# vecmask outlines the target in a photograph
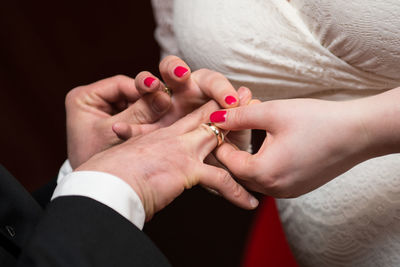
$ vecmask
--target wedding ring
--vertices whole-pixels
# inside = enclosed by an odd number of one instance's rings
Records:
[[[165,85],[163,91],[169,95],[170,96],[172,96],[172,90],[166,86]]]
[[[204,125],[205,125],[211,129],[215,135],[217,139],[217,146],[219,146],[223,143],[224,139],[224,135],[220,128],[219,128],[212,123],[204,123]]]

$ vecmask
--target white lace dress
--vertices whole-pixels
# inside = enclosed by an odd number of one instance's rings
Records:
[[[334,1],[322,0],[222,0],[152,0],[158,25],[156,35],[164,54],[176,54],[185,59],[193,70],[204,67],[223,72],[235,86],[245,85],[252,89],[256,97],[266,100],[281,98],[308,97],[335,100],[353,99],[374,94],[400,86],[400,0],[338,0]],[[282,221],[289,243],[300,265],[305,266],[400,266],[400,155],[396,154],[370,160],[359,165],[320,188],[299,198],[278,201]]]

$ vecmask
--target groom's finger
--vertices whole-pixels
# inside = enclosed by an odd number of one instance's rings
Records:
[[[218,140],[215,134],[212,129],[208,126],[204,124],[200,124],[196,129],[185,134],[181,136],[182,143],[187,145],[187,149],[191,151],[193,156],[197,158],[199,161],[203,162],[206,157],[216,148],[218,144]]]
[[[134,79],[123,75],[118,75],[110,78],[107,78],[85,86],[80,86],[71,91],[72,94],[76,94],[84,96],[84,98],[79,98],[87,104],[93,106],[102,108],[106,105],[125,102],[126,103],[130,103],[134,102],[140,98],[140,94],[136,88]]]
[[[123,122],[117,122],[112,125],[112,129],[115,134],[122,140],[127,140],[130,138],[149,133],[156,130],[161,127],[154,123],[150,124],[131,124]]]
[[[164,114],[167,112],[171,104],[171,100],[168,94],[164,92],[158,91],[153,93],[144,95],[144,96],[126,109],[118,114],[113,116],[111,119],[112,123],[119,122],[123,122],[133,124],[145,124],[152,123],[159,119]]]
[[[174,128],[174,131],[178,134],[183,134],[188,132],[191,131],[196,128],[202,123],[209,122],[209,116],[212,112],[216,111],[219,107],[217,103],[213,100],[211,100],[191,113],[187,114],[186,116],[180,119],[170,126]]]
[[[239,184],[238,184],[226,170],[213,166],[204,164],[195,170],[195,174],[198,178],[200,184],[207,187],[217,191],[221,195],[228,200],[234,204],[240,207],[247,209],[252,209],[256,208],[258,204],[258,200],[248,192]]]

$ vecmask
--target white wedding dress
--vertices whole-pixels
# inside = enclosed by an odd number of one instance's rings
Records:
[[[235,86],[245,85],[252,89],[256,97],[265,100],[283,98],[306,97],[334,100],[345,100],[368,96],[400,86],[400,0],[338,0],[334,1],[322,0],[220,0],[152,0],[157,24],[156,37],[161,46],[163,55],[174,54],[182,57],[193,69],[208,68],[224,73]],[[395,154],[370,160],[359,165],[320,188],[299,198],[287,200],[277,200],[282,222],[293,253],[301,266],[400,266],[400,154]]]

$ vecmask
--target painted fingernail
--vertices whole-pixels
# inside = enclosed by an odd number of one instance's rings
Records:
[[[250,204],[252,208],[256,208],[258,206],[259,202],[257,199],[251,196],[250,199]]]
[[[152,77],[148,77],[144,80],[144,84],[148,87],[150,87],[152,84],[156,79]]]
[[[174,73],[177,77],[181,77],[187,73],[188,71],[188,69],[181,66],[179,66],[175,68]]]
[[[154,111],[158,113],[162,113],[168,109],[170,105],[170,101],[162,94],[157,94],[153,99],[152,103],[152,107]]]
[[[242,86],[242,88],[241,86],[238,90],[239,100],[243,100],[249,93],[249,89],[246,89],[248,88]]]
[[[234,97],[229,95],[229,97],[228,95],[225,99],[225,102],[229,105],[231,105],[237,102],[237,99]]]
[[[215,111],[217,112],[213,112],[210,116],[210,121],[213,122],[225,122],[226,118],[226,111]]]

